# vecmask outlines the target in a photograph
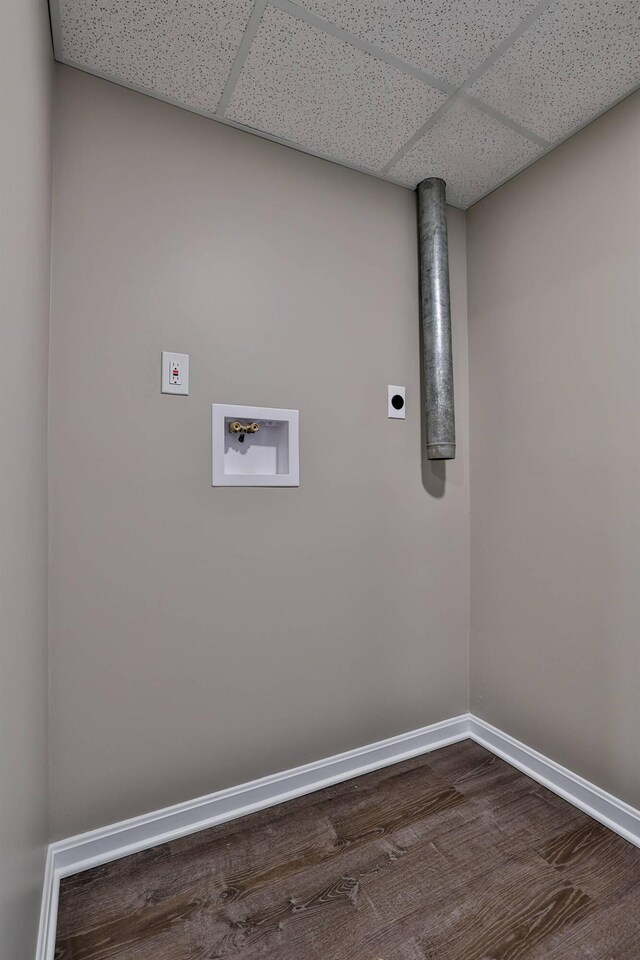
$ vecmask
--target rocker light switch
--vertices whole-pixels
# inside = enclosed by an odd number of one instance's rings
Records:
[[[169,394],[188,395],[189,391],[189,356],[185,354],[162,352],[162,393]]]

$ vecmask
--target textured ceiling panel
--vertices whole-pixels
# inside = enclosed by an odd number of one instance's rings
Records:
[[[376,170],[380,169],[413,134],[446,100],[446,95],[409,75],[402,73],[375,57],[278,9],[271,7],[266,10],[224,116],[251,127],[257,127],[318,152]]]
[[[183,3],[172,0],[59,0],[59,27],[64,40],[64,55],[67,60],[174,99],[188,106],[215,112],[253,6],[253,0],[189,0]]]
[[[293,0],[299,5],[415,66],[457,87],[486,59],[535,7],[539,0],[440,0],[434,3],[422,0],[307,0]]]
[[[456,101],[389,171],[391,175],[413,187],[425,177],[425,171],[429,170],[429,176],[441,177],[447,181],[447,197],[452,203],[465,208],[476,198],[485,194],[515,171],[535,159],[543,149],[464,101]]]
[[[466,208],[640,85],[640,0],[50,0],[56,59],[292,146],[412,187],[425,177],[440,176],[447,181],[449,201]]]
[[[640,80],[640,0],[564,0],[553,4],[516,41],[500,59],[471,87],[470,91],[488,104],[550,141],[565,135],[617,100]]]

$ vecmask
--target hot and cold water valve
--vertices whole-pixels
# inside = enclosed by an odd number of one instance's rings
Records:
[[[212,486],[299,486],[299,411],[289,409],[212,404]],[[189,355],[165,352],[162,356],[162,392],[189,395]],[[388,419],[406,419],[405,386],[388,385]]]
[[[212,404],[212,486],[299,486],[299,411],[289,409]],[[406,419],[405,386],[388,385],[388,418]]]
[[[286,409],[212,404],[212,486],[299,486],[299,411]],[[406,390],[404,386],[388,385],[388,418],[406,419]]]
[[[212,404],[212,486],[267,486],[280,487],[299,486],[299,412],[295,410],[222,404]]]
[[[229,422],[228,427],[230,433],[236,436],[239,443],[244,443],[246,435],[251,435],[257,433],[260,429],[260,424],[255,421],[248,423],[242,423],[236,420],[234,420]]]

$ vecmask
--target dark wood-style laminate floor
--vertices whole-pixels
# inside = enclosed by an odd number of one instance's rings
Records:
[[[467,741],[64,880],[61,889],[56,954],[58,960],[430,960],[640,960],[640,851],[474,743]]]

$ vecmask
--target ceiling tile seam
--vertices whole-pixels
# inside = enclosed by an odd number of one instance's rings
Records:
[[[551,145],[549,141],[534,133],[515,121],[486,104],[482,100],[471,94],[465,89],[461,87],[460,94],[461,99],[470,105],[486,114],[505,126],[511,129],[522,137],[530,140],[542,148],[546,148]]]
[[[380,170],[383,175],[387,175],[389,171],[407,151],[411,149],[448,111],[461,97],[461,93],[457,93],[452,96],[421,125],[403,146],[398,149],[395,153]]]
[[[528,161],[508,175],[485,193],[468,205],[467,209],[484,199],[542,159],[558,147],[572,138],[630,96],[636,93],[640,93],[640,82],[614,101],[592,115],[584,122],[548,145],[539,155]]]
[[[509,47],[551,4],[554,0],[545,0],[536,7],[477,70],[473,72],[467,80],[436,113],[432,115],[393,158],[380,170],[374,170],[346,161],[341,161],[264,131],[252,128],[223,117],[219,114],[193,107],[144,87],[124,81],[120,78],[66,58],[62,53],[63,49],[59,4],[54,0],[51,4],[51,27],[55,58],[60,62],[149,96],[209,118],[218,120],[237,129],[261,136],[262,138],[371,176],[407,188],[407,184],[392,176],[387,172],[400,158],[445,112],[456,101],[461,98],[492,116],[500,122],[508,121],[506,125],[516,129],[520,126],[465,91],[466,87],[473,83],[506,52]],[[544,148],[541,154],[522,165],[468,206],[480,201],[587,126],[616,105],[640,89],[638,85],[623,93],[620,97],[592,115],[586,121],[550,143],[522,127],[517,130]],[[418,75],[426,82],[422,72],[410,66],[408,71],[404,62],[398,59],[397,68]],[[280,0],[275,5],[282,5],[283,9],[294,7],[293,15],[297,15],[300,8],[285,0]],[[371,54],[386,60],[388,56],[370,44]],[[257,19],[256,28],[269,0],[256,0],[261,7],[260,15]],[[343,31],[347,42],[351,42],[351,36]],[[325,21],[318,24],[322,30]]]
[[[433,87],[430,75],[379,49],[366,41],[352,35],[346,31],[298,6],[290,0],[257,0],[243,37],[216,111],[216,116],[223,116],[231,100],[236,85],[258,29],[264,10],[270,5],[368,54],[389,64],[401,72],[415,76],[426,85]],[[390,163],[386,162],[379,170],[374,171],[364,167],[354,167],[362,172],[375,174],[405,187],[407,186],[386,174]],[[454,87],[434,77],[433,81],[440,85],[434,88],[454,96],[456,92]],[[449,102],[449,99],[420,128],[426,130]],[[318,152],[314,155],[340,163],[337,159]],[[261,128],[252,128],[241,125],[242,129],[264,132]],[[253,20],[259,3],[261,7],[259,15]],[[280,142],[293,144],[292,141],[278,140]]]
[[[268,0],[271,5],[308,24],[386,63],[399,71],[414,77],[427,85],[448,95],[454,94],[456,90],[455,86],[442,79],[407,62],[398,57],[383,50],[366,40],[351,33],[323,18],[300,6],[291,0]]]
[[[424,83],[451,96],[466,89],[477,78],[476,73],[488,69],[506,50],[535,20],[554,0],[543,0],[534,9],[487,59],[457,88],[446,81],[392,54],[328,21],[300,6],[293,0],[267,0],[270,4],[311,25],[385,62],[399,71],[415,77]],[[548,146],[548,141],[518,123],[494,108],[490,107],[478,98],[465,94],[464,99],[493,118],[540,146]]]
[[[489,107],[480,100],[467,93],[467,89],[488,69],[503,56],[508,49],[538,18],[555,0],[542,0],[536,6],[489,56],[470,75],[443,106],[407,141],[385,165],[380,172],[387,173],[415,144],[433,125],[434,118],[440,119],[451,105],[461,99],[471,103],[475,107],[507,127],[517,132],[539,146],[548,146],[548,141],[544,140],[537,134],[518,124],[510,118]]]
[[[265,10],[269,2],[291,15],[360,49],[385,62],[402,72],[414,76],[426,84],[451,95],[451,99],[432,115],[412,137],[378,171],[356,166],[352,168],[371,174],[380,174],[386,179],[400,183],[387,175],[390,169],[445,112],[444,108],[456,101],[461,92],[504,53],[510,44],[524,32],[553,0],[543,0],[536,7],[503,42],[457,90],[450,84],[390,54],[311,13],[290,0],[256,0],[214,115],[206,111],[205,116],[224,116],[245,63]],[[499,122],[540,146],[547,146],[547,141],[470,95],[465,95],[464,99]],[[54,51],[62,59],[63,44],[59,11],[59,0],[53,0],[51,17]],[[241,129],[253,130],[240,125]],[[180,106],[179,101],[170,101]]]
[[[380,170],[383,175],[387,174],[402,158],[448,111],[456,103],[460,101],[467,102],[487,116],[491,117],[503,125],[544,149],[548,146],[548,142],[517,124],[517,123],[488,107],[479,100],[466,93],[464,84],[412,135],[406,143],[399,148]]]
[[[56,57],[56,62],[124,88],[202,117],[219,122],[234,129],[307,155],[375,178],[384,182],[412,191],[404,181],[381,173],[377,170],[365,167],[346,160],[339,160],[332,156],[307,147],[257,128],[253,128],[212,111],[186,104],[172,97],[90,66],[62,55]]]
[[[264,12],[266,8],[268,0],[256,0],[239,45],[221,96],[216,107],[215,114],[223,116],[231,100],[237,83],[257,32]]]
[[[362,167],[348,161],[339,161],[329,155],[321,155],[315,151],[261,130],[254,129],[210,111],[187,105],[171,97],[68,58],[61,54],[56,54],[55,61],[72,68],[157,100],[206,118],[219,122],[230,127],[305,154],[381,180],[414,192],[405,182],[382,172]],[[620,97],[594,114],[582,124],[549,145],[541,154],[526,162],[482,195],[464,207],[447,200],[448,205],[464,211],[484,199],[537,162],[557,147],[570,139],[624,100],[640,90],[640,83],[625,92]]]
[[[500,59],[520,36],[527,31],[532,24],[538,19],[555,0],[542,0],[537,5],[504,40],[469,76],[462,85],[460,89],[466,89],[474,83],[491,67]]]
[[[450,95],[450,103],[461,98],[503,125],[539,146],[546,148],[548,141],[486,104],[478,98],[466,93],[467,86],[476,79],[476,74],[490,67],[506,50],[535,20],[553,0],[543,0],[534,9],[462,85],[457,88],[435,76],[430,74],[362,39],[301,7],[292,0],[266,0],[272,5],[312,26],[341,40],[385,62],[399,71],[415,77],[423,83]],[[389,170],[419,138],[414,134],[379,170],[384,173]],[[433,124],[434,118],[440,119],[447,104],[443,104],[421,127],[422,134],[427,132]]]

